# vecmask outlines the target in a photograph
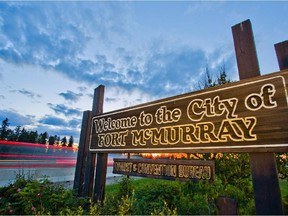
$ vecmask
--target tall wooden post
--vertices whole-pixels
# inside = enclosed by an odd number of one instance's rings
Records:
[[[96,166],[96,153],[93,153],[89,152],[88,155],[87,160],[87,164],[85,172],[85,181],[84,185],[83,196],[88,196],[92,198],[93,189],[94,183],[94,178]],[[103,85],[99,85],[94,91],[94,95],[92,109],[92,118],[96,115],[103,113],[104,93],[104,87]],[[91,134],[91,129],[90,132]]]
[[[106,153],[98,153],[97,156],[97,161],[96,174],[95,183],[93,200],[94,202],[98,202],[99,201],[102,206],[104,201],[105,195],[106,177],[107,169],[107,164],[108,154]]]
[[[288,69],[288,40],[281,42],[274,45],[277,57],[278,63],[280,70]]]
[[[249,153],[250,157],[250,164],[252,175],[254,195],[255,202],[256,214],[283,214],[282,202],[281,201],[281,196],[277,172],[275,158],[273,153]],[[261,75],[260,74],[260,70],[258,62],[257,54],[255,45],[254,40],[252,28],[250,20],[247,20],[243,22],[232,27],[232,30],[237,62],[240,80]]]
[[[96,154],[94,153],[88,152],[87,159],[86,163],[87,163],[85,171],[84,185],[83,190],[82,196],[84,197],[88,197],[92,198],[93,186],[93,182],[95,170],[96,162]]]
[[[96,173],[95,179],[94,190],[93,201],[100,201],[102,205],[103,203],[105,194],[106,178],[107,168],[107,164],[108,154],[106,153],[99,153],[97,154]],[[93,116],[95,116],[103,113],[104,93],[105,86],[101,85],[96,90],[94,94],[93,111],[92,110]]]
[[[78,196],[81,196],[83,191],[84,180],[85,172],[87,161],[87,157],[89,149],[90,134],[91,128],[92,112],[90,111],[84,111],[83,114],[81,130],[79,144],[77,158],[77,162],[75,172],[74,183],[73,188],[77,193]]]

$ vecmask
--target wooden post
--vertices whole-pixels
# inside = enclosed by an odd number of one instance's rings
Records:
[[[102,206],[104,201],[105,195],[106,177],[107,169],[107,164],[108,154],[106,153],[98,153],[97,156],[97,161],[96,174],[94,192],[93,201],[96,202],[100,202]]]
[[[218,215],[238,215],[237,206],[237,204],[235,200],[231,198],[222,196],[217,199],[217,203],[216,203],[218,210]]]
[[[78,196],[81,196],[83,191],[84,179],[85,171],[86,167],[87,157],[89,149],[90,134],[91,128],[92,112],[90,111],[83,111],[83,116],[81,130],[79,144],[77,158],[77,162],[75,172],[74,183],[73,188],[77,193]]]
[[[87,163],[85,171],[84,185],[83,190],[82,196],[84,197],[88,197],[92,198],[93,186],[94,175],[95,171],[96,159],[96,154],[94,153],[88,152],[87,159],[86,163]]]
[[[106,176],[107,170],[107,166],[108,154],[106,153],[99,153],[97,154],[96,173],[95,182],[94,186],[94,190],[93,201],[95,202],[100,201],[102,205],[105,197]],[[95,116],[103,113],[104,93],[105,86],[101,85],[95,90],[94,96],[94,100],[93,105],[94,103],[92,114],[93,112],[93,117]]]
[[[250,164],[252,175],[255,202],[256,214],[283,214],[283,210],[282,206],[280,189],[279,184],[274,154],[272,153],[249,153],[250,157]],[[257,54],[253,35],[252,26],[250,20],[247,20],[243,22],[232,27],[232,30],[237,62],[240,80],[247,78],[258,76],[260,75],[260,69],[258,63]]]
[[[281,42],[279,43],[274,45],[277,57],[278,63],[280,70],[288,69],[288,40],[287,40],[283,42]]]
[[[252,77],[260,76],[260,70],[258,62],[257,54],[255,45],[254,40],[252,28],[250,20],[247,20],[234,26],[232,28],[233,37],[237,63],[239,76],[240,80],[241,80]]]
[[[130,153],[127,154],[127,159],[130,159]],[[128,176],[127,174],[127,178],[130,178],[129,174]]]
[[[89,152],[88,155],[87,160],[87,164],[85,172],[85,181],[84,185],[83,196],[87,196],[91,198],[92,198],[92,195],[94,183],[94,179],[96,164],[96,154],[94,153]],[[103,113],[104,92],[104,87],[103,85],[99,85],[94,91],[94,95],[92,109],[92,118],[96,115]],[[91,129],[90,132],[91,134]]]

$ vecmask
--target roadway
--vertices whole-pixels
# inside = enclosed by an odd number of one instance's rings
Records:
[[[60,160],[56,161],[46,160],[0,160],[0,188],[11,183],[16,179],[17,175],[23,176],[27,179],[28,178],[38,179],[38,180],[42,179],[46,176],[49,180],[55,183],[66,182],[73,182],[75,173],[75,160]],[[112,171],[113,171],[112,162],[114,157],[120,158],[127,157],[120,154],[109,154],[107,173],[107,183],[115,182],[112,180],[122,175],[113,174]]]

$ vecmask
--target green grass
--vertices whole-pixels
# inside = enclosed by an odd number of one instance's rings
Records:
[[[151,183],[152,185],[155,180],[155,179],[144,178],[142,179],[133,179],[133,186],[136,188],[150,187],[149,186]],[[106,187],[105,193],[116,194],[119,189],[119,187],[120,187],[118,183],[114,184],[108,185]],[[158,182],[160,181],[158,180],[157,180]]]
[[[159,183],[159,181],[164,181],[169,184],[175,184],[176,182],[166,180],[152,179],[146,178],[143,178],[139,179],[133,179],[133,184],[134,188],[149,188],[149,187],[157,182]],[[282,199],[287,196],[288,196],[288,181],[286,180],[280,180],[279,182],[281,193]],[[119,189],[119,184],[116,183],[116,184],[107,185],[106,188],[106,193],[108,193],[115,194]],[[252,185],[252,182],[251,183]]]
[[[105,189],[105,193],[108,193],[115,194],[119,188],[119,187],[118,183],[115,184],[107,185]]]
[[[288,181],[286,180],[280,180],[279,182],[282,198],[283,198],[287,196],[288,196]]]
[[[137,179],[131,178],[133,183],[133,186],[135,189],[150,188],[151,185],[163,182],[165,182],[166,185],[172,184],[176,184],[179,183],[175,181],[161,180],[157,179],[143,178],[135,178]],[[117,183],[114,184],[106,185],[105,193],[108,194],[114,194],[114,195],[119,191],[120,185]]]

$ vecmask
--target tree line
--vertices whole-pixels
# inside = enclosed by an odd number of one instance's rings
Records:
[[[74,139],[71,135],[67,141],[67,136],[61,137],[56,135],[52,136],[49,136],[47,132],[42,133],[38,133],[38,131],[28,130],[23,127],[19,126],[18,126],[13,130],[9,128],[10,123],[9,122],[8,118],[5,118],[2,122],[2,124],[0,130],[0,140],[14,141],[21,142],[35,143],[62,146],[72,147],[74,143]]]

